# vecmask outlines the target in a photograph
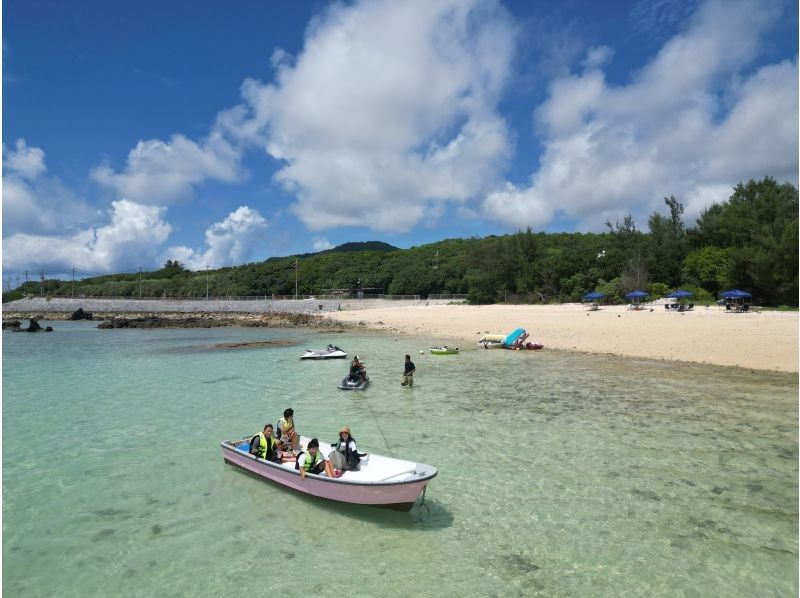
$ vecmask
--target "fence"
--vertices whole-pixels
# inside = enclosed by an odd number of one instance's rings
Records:
[[[293,295],[260,295],[240,296],[226,295],[222,296],[212,295],[165,296],[111,295],[90,295],[82,294],[73,296],[69,295],[26,295],[26,298],[63,299],[121,300],[140,301],[240,301],[277,301],[300,300],[332,300],[336,301],[347,300],[371,300],[380,299],[389,301],[406,300],[420,301],[421,295],[359,294],[343,294]],[[426,297],[430,300],[466,300],[467,294],[431,294]]]
[[[466,300],[468,295],[464,294],[429,294],[428,297],[429,300]]]

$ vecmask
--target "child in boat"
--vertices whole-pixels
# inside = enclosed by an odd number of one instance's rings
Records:
[[[335,473],[347,470],[358,471],[361,458],[368,454],[358,452],[355,439],[351,435],[349,426],[344,426],[340,429],[338,442],[331,445],[334,449],[328,456]]]
[[[319,451],[319,441],[315,438],[309,442],[306,450],[299,453],[296,460],[295,469],[299,470],[301,479],[305,479],[306,474],[310,473],[319,475],[323,473],[331,478],[337,477],[333,471],[330,462],[324,459]]]
[[[284,410],[283,416],[278,423],[278,436],[283,446],[286,450],[297,450],[299,447],[299,437],[296,431],[293,419],[293,408],[288,408]]]

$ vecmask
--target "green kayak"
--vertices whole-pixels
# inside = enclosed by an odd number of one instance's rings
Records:
[[[436,355],[459,354],[459,348],[457,347],[454,348],[445,346],[439,346],[437,347],[431,347],[430,351],[432,354]]]

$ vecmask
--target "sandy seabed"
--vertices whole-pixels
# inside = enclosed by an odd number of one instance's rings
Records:
[[[547,348],[603,354],[681,361],[798,373],[798,312],[731,313],[717,307],[699,307],[692,311],[679,313],[669,312],[660,304],[645,307],[642,311],[631,311],[625,306],[606,306],[596,311],[589,311],[583,305],[566,304],[549,306],[511,305],[470,306],[464,305],[444,305],[382,308],[325,313],[326,317],[346,323],[361,323],[371,329],[432,337],[433,342],[452,344],[465,342],[476,343],[484,333],[505,334],[521,326],[531,334],[528,340],[541,343]]]

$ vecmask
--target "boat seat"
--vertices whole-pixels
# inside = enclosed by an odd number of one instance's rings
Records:
[[[370,455],[366,463],[362,465],[359,471],[349,471],[345,472],[345,479],[352,481],[374,482],[389,481],[395,479],[400,479],[409,473],[413,472],[417,465],[415,462],[388,458],[377,455]]]

